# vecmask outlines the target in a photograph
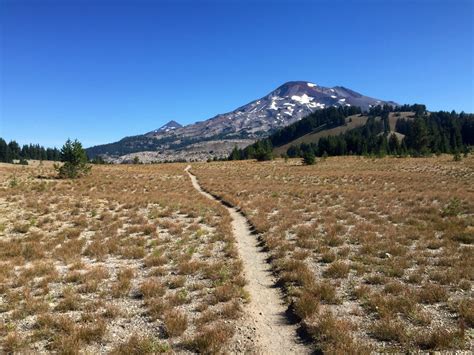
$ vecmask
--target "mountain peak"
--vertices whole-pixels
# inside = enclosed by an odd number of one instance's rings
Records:
[[[171,120],[163,126],[160,128],[167,127],[171,127],[169,128],[173,127],[178,128],[183,126],[179,123],[173,120]]]
[[[280,86],[280,88],[283,87],[300,86],[304,86],[313,87],[317,86],[317,84],[307,81],[303,81],[299,80],[301,81],[289,81]]]
[[[177,122],[173,120],[170,120],[169,122],[157,129],[149,133],[167,132],[183,127],[182,125]]]
[[[313,82],[303,81],[289,81],[278,87],[274,92],[276,92],[281,96],[286,96],[290,94],[292,94],[306,92],[317,87],[317,84],[311,83]]]
[[[206,120],[183,126],[173,120],[155,130],[139,136],[135,140],[131,139],[121,142],[89,148],[88,153],[92,156],[100,154],[121,155],[140,151],[167,152],[175,156],[182,156],[186,152],[208,150],[206,156],[217,156],[223,152],[227,154],[234,148],[235,144],[250,144],[256,139],[267,136],[275,130],[289,125],[312,113],[316,110],[332,107],[360,107],[362,111],[367,111],[374,106],[386,104],[396,105],[395,103],[365,96],[344,86],[325,87],[309,81],[289,81],[264,96],[237,108],[230,112],[219,114]]]

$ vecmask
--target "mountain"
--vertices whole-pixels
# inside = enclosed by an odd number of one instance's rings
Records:
[[[157,129],[146,134],[148,135],[152,134],[150,135],[156,134],[162,132],[166,133],[174,130],[180,128],[184,127],[183,126],[177,122],[173,120],[169,121],[169,122]]]
[[[181,126],[173,121],[158,129],[139,136],[127,137],[117,142],[93,147],[86,149],[90,158],[102,154],[106,159],[118,162],[131,161],[137,152],[148,152],[139,154],[143,161],[185,160],[199,160],[227,156],[234,146],[242,147],[252,143],[259,138],[266,137],[278,129],[289,125],[295,122],[317,110],[333,106],[338,107],[358,106],[365,112],[373,106],[388,104],[397,105],[391,101],[385,101],[365,96],[352,90],[339,86],[328,88],[304,81],[292,81],[284,84],[260,99],[255,100],[230,112],[218,115],[206,120],[185,126]]]

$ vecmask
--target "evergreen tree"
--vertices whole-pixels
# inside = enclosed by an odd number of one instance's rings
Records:
[[[8,145],[12,159],[19,159],[20,157],[21,148],[20,147],[16,141],[10,141]]]
[[[59,176],[62,178],[76,178],[84,175],[90,172],[90,166],[87,164],[88,160],[85,150],[82,148],[82,144],[78,140],[72,141],[68,139],[61,149],[61,161],[65,163],[60,167],[58,167]]]
[[[303,163],[306,165],[311,165],[315,164],[315,156],[312,150],[307,150],[303,155]]]
[[[239,160],[243,159],[241,157],[240,151],[236,145],[229,156],[229,160]]]
[[[412,127],[409,138],[410,144],[417,154],[425,155],[428,150],[428,131],[425,122],[422,118],[417,117],[414,121]]]
[[[300,156],[301,152],[299,147],[293,145],[288,149],[287,153],[288,157],[293,158]]]
[[[383,157],[387,155],[388,151],[388,146],[387,137],[384,133],[383,135],[379,135],[379,138],[377,142],[377,156],[379,157]]]
[[[396,155],[400,154],[400,143],[399,143],[397,135],[394,133],[392,133],[389,138],[388,143],[388,149],[390,154],[392,154]]]
[[[0,138],[0,162],[11,163],[12,163],[13,160],[11,152],[9,146],[4,139]]]
[[[389,112],[388,111],[384,111],[382,115],[383,130],[386,134],[390,132],[389,116]]]
[[[258,141],[256,146],[255,147],[255,158],[259,161],[273,160],[272,149],[272,145],[270,141],[271,140],[265,139],[264,140]]]

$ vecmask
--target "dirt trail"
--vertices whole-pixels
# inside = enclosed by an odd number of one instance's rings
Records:
[[[244,308],[246,314],[244,318],[247,327],[255,332],[255,338],[256,352],[262,354],[289,354],[293,353],[308,354],[312,351],[301,342],[296,332],[297,326],[289,324],[285,315],[286,307],[283,302],[281,291],[275,287],[275,280],[272,275],[270,265],[266,262],[267,254],[261,251],[256,238],[252,235],[248,221],[237,209],[225,206],[228,210],[232,219],[232,226],[240,257],[243,261],[244,273],[248,283],[246,289],[250,295],[250,303]],[[188,171],[192,166],[187,166],[185,170],[190,177],[195,189],[208,198],[223,203],[205,191],[200,187],[196,177]]]

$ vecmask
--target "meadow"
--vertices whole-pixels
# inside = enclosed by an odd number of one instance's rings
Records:
[[[224,206],[203,196],[193,188],[182,164],[136,165],[95,165],[90,175],[76,180],[58,179],[52,165],[45,163],[27,166],[0,164],[0,352],[30,352],[138,354],[165,352],[219,352],[252,351],[251,334],[241,335],[249,299],[242,263],[231,228],[232,220]],[[472,290],[474,275],[474,156],[456,162],[446,155],[426,158],[394,158],[334,157],[318,160],[314,166],[304,166],[299,159],[284,160],[192,163],[191,171],[206,191],[241,209],[253,227],[284,296],[284,301],[314,350],[330,353],[366,353],[372,351],[451,350],[473,350],[474,304]]]
[[[75,180],[58,180],[52,166],[45,163],[34,166],[0,165],[0,352],[41,352],[74,353],[79,352],[124,354],[178,351],[213,351],[224,347],[231,339],[246,296],[243,289],[245,282],[230,229],[230,219],[225,208],[201,196],[192,186],[182,164],[169,164],[157,166],[95,166],[89,176]]]
[[[256,230],[270,258],[278,283],[285,291],[287,304],[300,320],[302,329],[313,339],[315,348],[330,353],[365,353],[372,351],[449,350],[473,350],[474,305],[472,290],[474,275],[474,160],[472,156],[456,162],[448,155],[424,158],[392,158],[375,159],[360,157],[334,157],[320,160],[313,166],[303,166],[300,160],[277,160],[259,163],[251,161],[197,164],[192,167],[203,188],[242,210]]]

